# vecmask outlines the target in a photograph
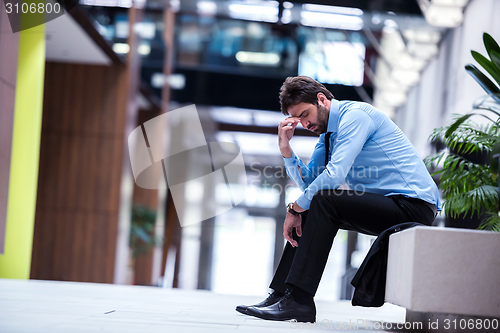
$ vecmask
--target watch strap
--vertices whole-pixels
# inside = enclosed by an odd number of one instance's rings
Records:
[[[302,214],[296,211],[292,208],[293,206],[293,202],[290,202],[287,206],[287,212],[291,213],[292,215],[299,216]]]

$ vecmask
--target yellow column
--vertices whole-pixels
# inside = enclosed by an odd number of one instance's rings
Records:
[[[0,256],[0,278],[29,279],[30,272],[37,189],[42,115],[45,59],[45,30],[43,24],[20,32],[18,69],[17,76],[15,108],[12,150],[9,184],[5,248],[4,254]]]

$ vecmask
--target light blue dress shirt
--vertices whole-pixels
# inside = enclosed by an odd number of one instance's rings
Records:
[[[332,133],[330,137],[330,158],[326,168],[324,167],[325,161],[325,134],[321,134],[307,167],[295,154],[290,158],[284,158],[287,173],[303,192],[296,204],[305,209],[309,209],[311,200],[316,192],[323,189],[336,189],[346,181],[347,185],[352,189],[358,192],[367,192],[379,194],[386,196],[397,195],[420,199],[435,205],[441,210],[439,199],[438,189],[417,152],[403,133],[392,121],[387,115],[366,103],[347,101],[339,101],[332,98],[327,131]]]

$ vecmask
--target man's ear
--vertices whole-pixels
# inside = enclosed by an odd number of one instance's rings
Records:
[[[322,93],[320,91],[317,95],[318,103],[322,106],[326,106],[326,101],[328,100],[326,96]]]

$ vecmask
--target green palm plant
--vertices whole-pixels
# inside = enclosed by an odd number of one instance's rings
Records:
[[[488,94],[489,98],[482,97],[474,102],[473,111],[467,114],[455,117],[451,125],[438,128],[434,130],[430,137],[431,140],[445,142],[445,148],[433,155],[427,157],[423,160],[429,168],[436,170],[433,175],[440,175],[440,187],[443,193],[445,215],[450,217],[487,215],[478,228],[486,230],[500,231],[498,180],[499,169],[497,156],[500,152],[500,88],[500,48],[494,39],[488,34],[484,32],[483,39],[489,59],[475,51],[471,51],[472,55],[479,65],[489,73],[496,83],[491,80],[472,64],[465,65],[465,69],[481,86]],[[487,118],[487,124],[479,124],[471,120],[473,116]],[[472,156],[486,156],[486,163],[479,163]]]

